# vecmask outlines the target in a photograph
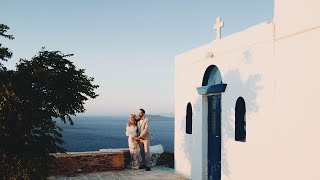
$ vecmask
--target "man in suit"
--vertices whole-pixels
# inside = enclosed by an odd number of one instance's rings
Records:
[[[144,109],[140,109],[139,112],[139,119],[137,124],[138,128],[139,135],[136,137],[135,138],[139,143],[142,160],[143,165],[146,167],[146,171],[150,171],[151,170],[150,153],[150,144],[151,134],[149,131],[149,127],[150,127],[149,123],[149,119],[146,117],[145,116],[145,111]]]

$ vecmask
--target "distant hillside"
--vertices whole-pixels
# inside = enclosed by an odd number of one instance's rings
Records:
[[[171,113],[158,113],[156,114],[164,117],[174,118],[174,113],[173,112]]]
[[[75,122],[83,121],[84,120],[88,120],[92,122],[95,121],[115,120],[129,120],[129,117],[124,115],[116,116],[98,115],[83,115],[81,114],[75,117],[72,117]],[[149,118],[153,121],[174,121],[174,118],[172,117],[165,117],[161,115],[158,115],[148,114],[145,116]],[[60,119],[56,118],[55,118],[59,123],[60,121]]]
[[[174,118],[166,117],[158,115],[148,115],[148,114],[145,116],[149,118],[153,121],[174,121]]]

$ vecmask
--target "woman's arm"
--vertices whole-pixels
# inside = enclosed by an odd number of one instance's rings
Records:
[[[129,128],[128,124],[127,123],[126,130],[126,136],[129,136],[130,135]]]

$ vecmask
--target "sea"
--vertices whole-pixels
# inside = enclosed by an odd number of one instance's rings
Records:
[[[128,138],[125,133],[126,129],[126,125],[130,118],[123,116],[124,117],[119,116],[115,117],[107,116],[77,116],[73,117],[74,125],[70,125],[69,123],[65,124],[60,120],[56,119],[58,126],[63,129],[62,133],[64,142],[63,147],[69,152],[99,151],[99,149],[122,148],[128,148]],[[174,148],[174,118],[166,117],[155,115],[150,115],[149,117],[147,116],[150,120],[150,132],[152,133],[151,146],[161,144],[165,150],[163,151],[173,152]]]

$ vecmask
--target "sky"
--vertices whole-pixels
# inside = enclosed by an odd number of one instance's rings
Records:
[[[273,0],[197,0],[121,0],[57,0],[53,1],[33,0],[26,1],[10,0],[0,0],[0,23],[8,25],[10,29],[8,33],[14,35],[15,40],[0,40],[3,46],[10,48],[13,53],[12,59],[5,64],[8,68],[13,69],[20,58],[32,59],[44,46],[48,50],[59,50],[66,54],[75,54],[70,60],[79,68],[85,69],[88,76],[95,78],[94,84],[101,85],[96,91],[100,96],[86,102],[86,115],[108,115],[113,116],[137,113],[140,108],[144,108],[147,114],[174,115],[174,59],[176,55],[213,41],[215,37],[214,25],[216,17],[221,16],[224,23],[222,30],[222,38],[250,27],[273,19],[274,4]]]

